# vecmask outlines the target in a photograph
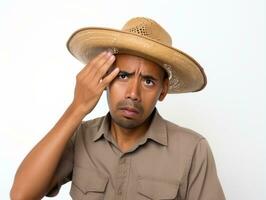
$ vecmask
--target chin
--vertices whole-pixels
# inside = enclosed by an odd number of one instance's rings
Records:
[[[138,127],[141,126],[142,123],[138,121],[132,119],[128,119],[124,118],[126,119],[113,119],[116,124],[121,127],[127,129],[133,129]]]

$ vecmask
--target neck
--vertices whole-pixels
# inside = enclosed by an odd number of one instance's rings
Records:
[[[111,131],[112,135],[116,141],[121,151],[122,150],[124,152],[128,150],[133,146],[144,136],[148,129],[150,124],[151,119],[148,119],[140,126],[130,129],[124,128],[115,123],[112,119],[111,122]]]

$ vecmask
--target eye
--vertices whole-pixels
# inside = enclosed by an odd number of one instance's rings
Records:
[[[145,79],[144,81],[145,85],[149,86],[153,86],[155,84],[153,80],[149,79]]]
[[[128,74],[124,72],[122,72],[117,75],[118,79],[124,80],[128,78]]]

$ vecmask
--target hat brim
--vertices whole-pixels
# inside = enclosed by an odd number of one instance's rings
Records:
[[[94,57],[101,52],[108,49],[114,49],[119,54],[129,54],[139,56],[155,62],[166,70],[170,74],[169,81],[169,86],[168,93],[176,93],[195,92],[203,89],[207,82],[205,74],[202,67],[192,57],[181,51],[172,47],[146,37],[132,33],[122,31],[108,28],[89,27],[87,28],[83,28],[78,30],[72,34],[67,43],[67,48],[73,56],[83,63],[86,64]]]

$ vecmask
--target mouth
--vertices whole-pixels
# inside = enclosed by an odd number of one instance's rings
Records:
[[[120,110],[122,111],[122,115],[127,118],[133,118],[139,114],[140,114],[139,110],[135,108],[129,107],[121,107]]]

